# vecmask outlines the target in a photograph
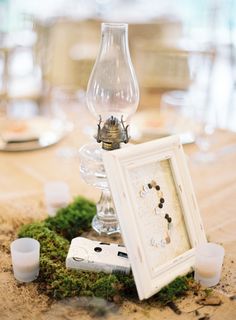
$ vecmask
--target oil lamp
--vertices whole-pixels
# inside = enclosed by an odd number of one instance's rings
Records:
[[[102,153],[112,150],[120,148],[129,141],[128,129],[130,116],[136,111],[139,101],[139,89],[135,73],[131,61],[128,44],[128,25],[123,23],[102,23],[101,30],[101,40],[100,49],[88,83],[86,99],[89,110],[96,118],[98,123],[97,127],[96,142],[85,145],[80,149],[80,158],[81,162],[80,169],[83,179],[88,183],[102,190],[101,197],[97,205],[97,213],[93,220],[92,225],[95,230],[99,233],[111,234],[119,232],[119,224],[117,220],[114,206],[102,161]]]

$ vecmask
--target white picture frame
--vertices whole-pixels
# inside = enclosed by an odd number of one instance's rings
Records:
[[[178,276],[184,275],[191,271],[194,264],[194,256],[195,248],[198,244],[206,242],[206,238],[191,180],[184,152],[178,136],[173,136],[135,145],[128,146],[118,150],[104,152],[103,159],[106,172],[120,225],[122,236],[127,250],[140,300],[149,298],[172,281]],[[162,200],[162,208],[158,208]]]

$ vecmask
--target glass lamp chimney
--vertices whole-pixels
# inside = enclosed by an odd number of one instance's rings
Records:
[[[102,23],[100,49],[94,66],[88,83],[86,99],[88,107],[92,114],[97,118],[98,122],[97,142],[102,142],[103,149],[110,150],[120,148],[120,143],[129,141],[127,122],[132,114],[136,111],[139,101],[139,90],[137,81],[130,56],[128,42],[128,25],[115,23]]]

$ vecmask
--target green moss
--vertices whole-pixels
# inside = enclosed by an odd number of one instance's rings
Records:
[[[45,224],[49,229],[54,231],[60,235],[64,237],[70,241],[74,238],[81,235],[85,231],[89,230],[91,227],[91,222],[93,217],[96,213],[96,207],[94,203],[80,196],[79,196],[69,205],[65,208],[58,210],[56,217],[50,217],[45,220]]]
[[[137,300],[137,294],[135,284],[132,275],[110,274],[87,272],[83,271],[66,269],[65,265],[65,261],[69,247],[69,241],[73,238],[90,229],[91,220],[96,212],[96,208],[94,203],[82,197],[77,197],[68,207],[59,210],[56,216],[47,218],[45,221],[32,223],[21,227],[18,233],[19,237],[31,237],[40,241],[40,274],[37,280],[40,291],[53,298],[60,299],[67,297],[82,296],[92,296],[101,297],[111,301],[116,296],[120,296]],[[189,277],[180,277],[159,292],[154,298],[165,305],[170,302],[185,294],[189,288]]]
[[[178,298],[185,295],[190,288],[190,284],[192,277],[191,275],[187,275],[189,276],[178,277],[171,283],[167,286],[163,288],[160,292],[157,293],[156,298],[162,305],[166,305],[171,302],[175,301]]]
[[[18,233],[18,237],[32,237],[40,242],[40,274],[38,280],[39,286],[39,290],[54,298],[60,299],[65,297],[82,296],[96,296],[111,300],[115,294],[123,294],[126,287],[122,285],[123,278],[118,275],[109,275],[102,273],[97,273],[66,269],[65,265],[65,261],[69,247],[69,241],[74,237],[79,236],[82,232],[90,229],[91,221],[96,211],[95,204],[81,197],[77,197],[74,202],[67,207],[58,211],[57,216],[48,218],[42,222],[37,222],[22,226]],[[126,282],[134,283],[132,276],[126,276]],[[133,284],[132,288],[136,289]]]
[[[113,297],[117,294],[119,290],[118,287],[119,281],[115,275],[110,274],[100,279],[99,279],[92,285],[91,290],[94,292],[95,296],[101,296],[107,299],[111,298],[109,297]]]
[[[53,262],[58,261],[65,260],[69,247],[69,241],[66,239],[60,236],[46,226],[44,222],[38,222],[22,226],[19,231],[18,234],[19,237],[32,237],[40,242],[40,252],[43,257],[45,256]]]
[[[212,288],[208,288],[204,289],[204,290],[206,297],[210,296],[212,294],[213,290]]]

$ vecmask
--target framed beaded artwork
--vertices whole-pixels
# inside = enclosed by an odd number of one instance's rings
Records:
[[[159,291],[163,287],[172,281],[178,276],[183,275],[191,271],[194,263],[194,252],[197,245],[206,241],[205,234],[192,185],[183,149],[177,135],[137,145],[129,146],[125,148],[104,153],[103,158],[105,168],[121,229],[122,236],[127,250],[140,300],[148,298]]]

